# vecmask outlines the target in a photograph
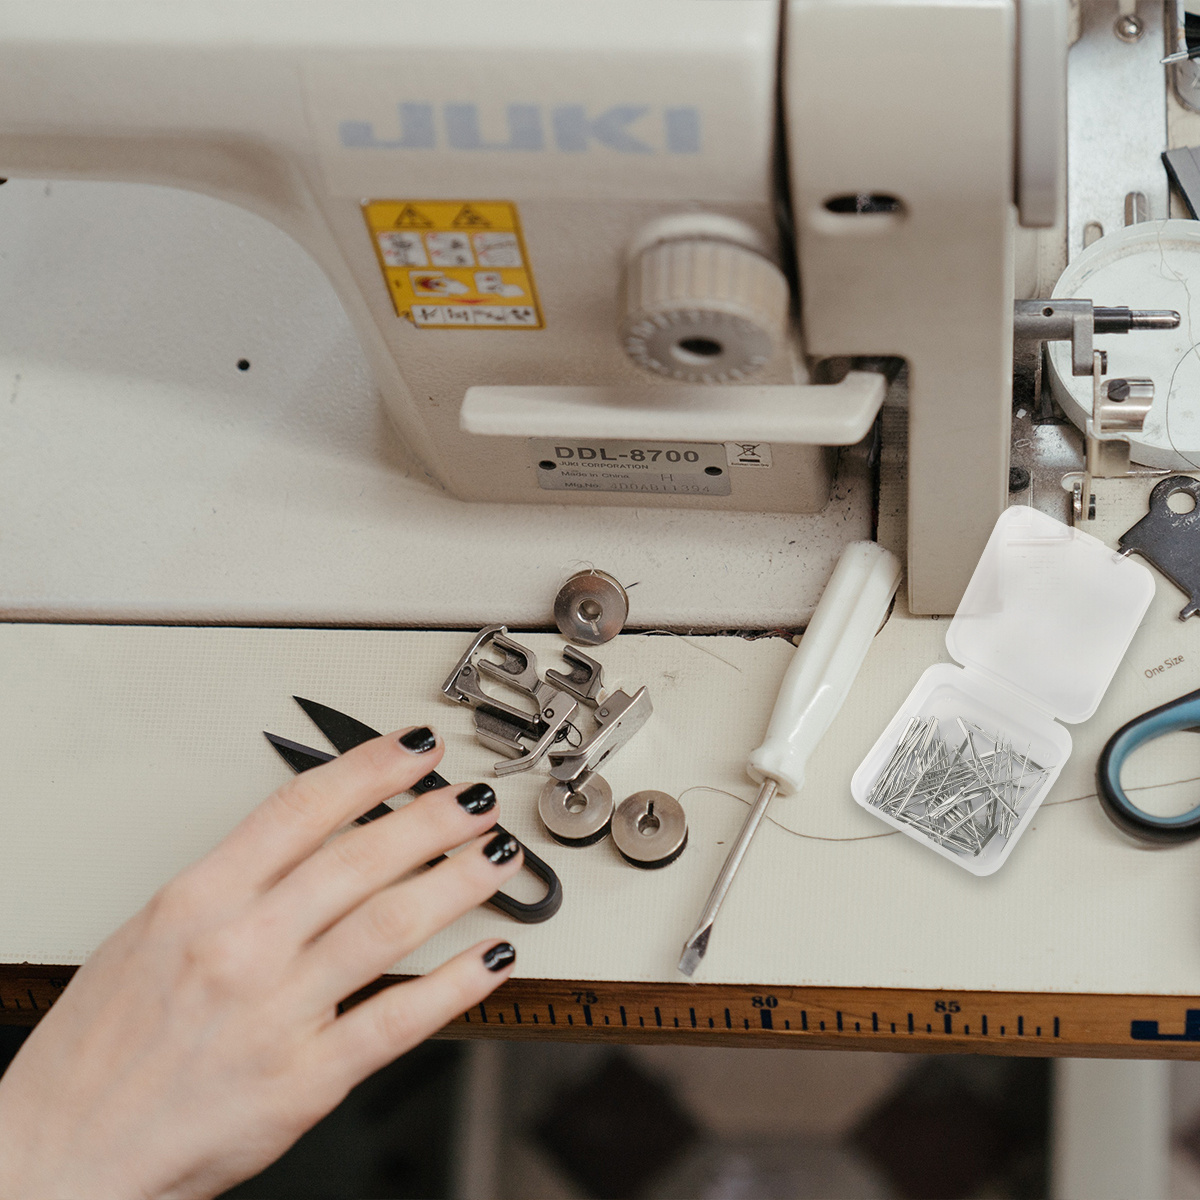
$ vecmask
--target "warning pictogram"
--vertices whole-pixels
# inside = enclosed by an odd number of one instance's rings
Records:
[[[544,324],[515,204],[497,201],[417,201],[387,200],[364,202],[363,212],[396,313],[420,328],[542,328]]]
[[[490,222],[469,205],[464,204],[452,222],[452,226],[457,229],[473,228],[478,229],[489,229],[493,227]]]
[[[434,223],[430,220],[411,204],[406,203],[393,223],[393,228],[407,228],[430,229],[434,228]]]

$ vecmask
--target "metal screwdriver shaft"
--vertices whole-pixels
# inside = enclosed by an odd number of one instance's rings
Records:
[[[715,920],[753,838],[777,792],[792,792],[802,786],[807,759],[840,709],[885,616],[899,582],[901,566],[895,556],[873,542],[855,542],[844,550],[782,681],[763,744],[749,756],[748,772],[762,787],[708,897],[696,927],[685,943],[678,970],[691,977],[706,953]]]
[[[688,975],[692,975],[706,952],[711,931],[724,899],[754,835],[779,787],[774,780],[769,779],[763,782],[757,797],[721,870],[710,893],[696,928],[685,944],[678,970]]]

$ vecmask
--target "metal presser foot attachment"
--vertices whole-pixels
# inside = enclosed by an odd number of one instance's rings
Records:
[[[649,696],[644,686],[631,696],[621,689],[604,696],[602,665],[583,651],[567,645],[561,652],[568,670],[547,669],[542,678],[535,653],[510,637],[504,625],[491,625],[478,632],[444,684],[441,691],[453,701],[473,707],[478,740],[507,757],[493,767],[498,777],[527,770],[547,755],[555,781],[579,784],[629,740],[653,713]],[[565,741],[581,706],[592,710],[596,728],[582,744],[571,746]],[[513,704],[500,700],[481,686],[485,680],[503,685],[513,693]],[[486,657],[488,651],[499,654],[499,659]]]
[[[580,688],[586,690],[592,683],[590,672],[576,680],[576,671],[569,676],[553,673],[556,678],[541,679],[535,653],[510,638],[504,625],[493,625],[480,630],[441,689],[450,700],[474,707],[477,735],[482,743],[508,757],[493,767],[498,777],[530,769],[564,736],[578,708]],[[524,702],[522,708],[509,704],[482,690],[482,679],[494,681],[516,693]],[[499,661],[483,656],[485,649],[500,653]],[[599,667],[596,663],[596,691],[599,687]]]

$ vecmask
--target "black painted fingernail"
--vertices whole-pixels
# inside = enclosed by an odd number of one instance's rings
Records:
[[[485,967],[490,971],[497,972],[512,964],[516,958],[516,951],[512,944],[502,941],[485,952],[482,957]]]
[[[520,848],[519,841],[507,833],[501,833],[492,838],[485,846],[483,850],[484,855],[495,865],[501,865],[515,856]]]
[[[489,811],[495,806],[496,798],[494,790],[485,783],[476,783],[457,795],[457,802],[468,814],[475,815]]]
[[[398,739],[400,744],[409,751],[416,753],[423,753],[433,750],[437,743],[436,736],[429,727],[420,727],[411,730]]]

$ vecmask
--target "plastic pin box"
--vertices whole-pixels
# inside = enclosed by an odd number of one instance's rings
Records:
[[[1115,553],[1101,541],[1029,507],[1011,507],[999,517],[946,636],[946,645],[958,665],[938,664],[928,668],[851,778],[851,791],[857,803],[882,820],[978,876],[990,875],[1003,865],[1069,758],[1073,741],[1064,724],[1082,723],[1096,711],[1154,595],[1154,578],[1145,566]],[[978,850],[954,848],[870,803],[872,791],[914,721],[936,717],[948,746],[967,745],[962,725],[989,731],[1009,745],[1018,762],[1024,755],[1045,772],[1021,793],[1006,836],[996,833]],[[959,760],[972,758],[968,748]]]

